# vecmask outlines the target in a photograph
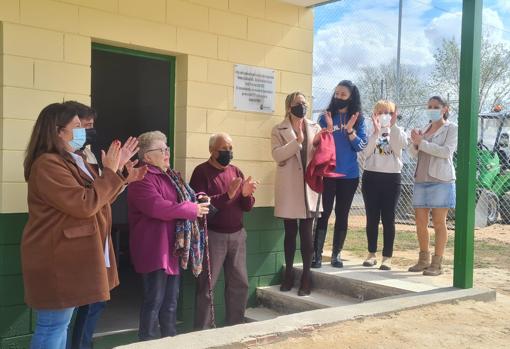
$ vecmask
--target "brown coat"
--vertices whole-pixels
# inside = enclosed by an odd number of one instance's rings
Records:
[[[307,154],[307,164],[302,164],[300,152],[301,147],[296,139],[296,135],[288,118],[287,118],[272,129],[271,143],[272,145],[272,155],[277,164],[275,186],[275,216],[282,218],[308,218],[306,215],[307,204],[309,211],[315,211],[318,198],[318,194],[312,190],[307,184],[305,189],[304,169],[312,159],[314,153],[313,140],[316,134],[320,132],[321,128],[318,124],[305,118],[307,138],[307,144],[302,145],[306,146]],[[322,211],[322,206],[320,206],[318,211]]]
[[[124,183],[124,178],[106,168],[101,177],[97,177],[93,182],[73,161],[56,154],[43,154],[33,164],[28,182],[28,201],[29,217],[23,233],[21,248],[22,266],[25,291],[25,303],[36,309],[57,309],[78,306],[110,299],[109,291],[119,283],[111,236],[111,209],[110,204]],[[104,249],[106,237],[108,239],[110,268],[106,268]]]

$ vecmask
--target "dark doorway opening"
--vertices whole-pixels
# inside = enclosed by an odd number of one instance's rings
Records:
[[[98,136],[97,148],[93,150],[100,160],[100,149],[107,149],[112,140],[118,139],[123,142],[130,136],[137,136],[146,131],[159,130],[167,135],[169,144],[173,150],[174,137],[173,133],[174,115],[175,58],[166,56],[97,44],[93,44],[91,64],[92,75],[91,97],[92,105],[97,111],[99,116],[96,125]],[[129,232],[127,212],[127,188],[117,199],[112,206],[112,235],[118,263],[120,286],[111,292],[111,298],[97,325],[95,333],[97,337],[137,330],[142,291],[140,277],[134,271],[129,258]]]

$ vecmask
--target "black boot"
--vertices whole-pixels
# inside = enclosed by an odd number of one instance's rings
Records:
[[[335,232],[333,240],[333,245],[331,261],[331,265],[336,268],[341,268],[343,267],[343,263],[341,259],[340,253],[341,251],[340,246],[340,242],[341,234],[340,234]],[[342,235],[346,235],[344,234],[342,234]]]
[[[312,268],[321,268],[322,264],[322,258],[323,248],[325,241],[327,230],[323,229],[316,229],[315,235],[314,238],[314,253],[311,265]]]

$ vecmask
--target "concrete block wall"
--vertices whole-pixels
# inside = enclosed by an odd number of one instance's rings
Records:
[[[208,158],[208,138],[213,133],[224,131],[233,135],[235,162],[245,173],[261,181],[256,197],[256,209],[247,216],[250,287],[250,300],[253,304],[255,286],[278,282],[278,273],[283,262],[281,224],[272,214],[275,165],[270,154],[270,132],[272,127],[283,119],[286,93],[299,89],[311,97],[312,65],[313,11],[274,0],[0,0],[0,347],[27,347],[35,318],[23,303],[22,282],[19,259],[19,241],[27,217],[26,190],[22,165],[25,150],[34,123],[41,109],[48,104],[71,99],[90,104],[91,46],[93,42],[157,53],[176,57],[174,166],[189,179],[195,166]],[[233,107],[233,72],[235,64],[253,65],[276,70],[276,110],[273,115],[235,111]],[[222,316],[221,300],[217,299],[220,320]],[[191,304],[187,298],[183,305]]]
[[[2,68],[0,121],[2,126],[0,149],[2,160],[0,184],[0,213],[26,212],[25,187],[22,175],[21,161],[34,121],[42,107],[52,102],[73,99],[90,103],[90,61],[91,43],[96,42],[177,56],[176,103],[176,143],[174,147],[176,167],[189,177],[194,166],[208,157],[207,140],[211,133],[222,131],[231,133],[234,140],[235,162],[243,171],[261,181],[256,206],[269,206],[273,204],[273,186],[274,168],[270,154],[269,136],[271,128],[283,118],[285,94],[298,89],[311,96],[313,21],[313,11],[272,0],[153,0],[149,1],[127,0],[1,0],[0,5],[0,18],[2,29],[1,64]],[[245,113],[233,110],[233,72],[235,64],[255,65],[276,70],[276,112],[272,114]]]

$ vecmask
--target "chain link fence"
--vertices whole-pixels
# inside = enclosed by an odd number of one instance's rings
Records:
[[[398,96],[399,125],[409,134],[413,128],[421,128],[429,121],[424,118],[424,110],[429,97],[440,93],[430,78],[433,74],[434,62],[435,57],[429,57],[428,64],[413,64],[419,44],[411,38],[402,37],[402,61],[400,73],[400,90],[397,94],[397,65],[396,61],[397,43],[398,1],[396,6],[380,8],[373,12],[373,1],[340,1],[327,4],[315,9],[314,65],[313,88],[313,117],[316,121],[328,104],[338,82],[345,79],[352,80],[360,90],[365,121],[370,133],[372,124],[370,117],[374,103],[381,98],[396,101]],[[510,112],[479,113],[479,125],[475,222],[475,227],[484,227],[495,223],[510,224],[510,171],[509,156]],[[414,210],[412,206],[413,185],[416,162],[405,149],[403,153],[402,190],[396,213],[397,223],[414,225]],[[351,211],[351,216],[365,216],[364,205],[360,186],[355,196]],[[447,92],[443,97],[449,100],[451,114],[449,118],[452,122],[457,122],[458,101]],[[418,13],[427,2],[415,0],[406,3],[406,12]],[[450,210],[448,222],[451,229],[455,226],[455,210]],[[414,30],[406,27],[407,17],[404,17],[403,33]],[[364,155],[360,153],[358,157],[361,174]],[[343,16],[344,13],[355,13],[358,20],[353,21],[351,16]],[[490,30],[495,31],[494,27],[490,24]]]

